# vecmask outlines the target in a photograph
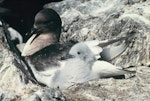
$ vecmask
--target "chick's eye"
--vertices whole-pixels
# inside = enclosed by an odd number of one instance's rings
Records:
[[[80,52],[77,52],[77,54],[80,54]]]

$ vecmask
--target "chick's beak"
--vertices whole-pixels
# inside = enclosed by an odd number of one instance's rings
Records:
[[[69,54],[68,54],[60,59],[64,60],[74,58],[76,56]]]

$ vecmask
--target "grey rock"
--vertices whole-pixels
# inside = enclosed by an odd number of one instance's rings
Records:
[[[133,0],[131,1],[135,1],[133,5],[124,4],[126,3],[124,2],[129,0],[63,0],[63,1],[55,3],[44,5],[47,7],[55,9],[60,15],[62,19],[63,23],[62,35],[60,41],[64,41],[73,40],[81,41],[95,39],[103,40],[121,36],[125,36],[128,34],[134,34],[131,32],[135,32],[133,37],[129,38],[130,40],[130,44],[126,50],[122,54],[112,61],[109,61],[115,65],[125,67],[136,66],[137,72],[133,78],[119,79],[119,80],[111,78],[93,80],[82,84],[77,84],[67,89],[60,92],[48,88],[44,88],[31,82],[25,82],[27,78],[17,67],[14,63],[15,55],[9,51],[7,45],[2,41],[3,37],[3,31],[0,30],[0,87],[6,90],[6,92],[0,93],[0,97],[5,99],[9,98],[15,101],[24,101],[22,100],[30,101],[39,100],[43,101],[54,100],[59,100],[56,98],[60,98],[60,100],[77,101],[131,101],[148,101],[150,98],[150,67],[148,67],[150,64],[150,31],[149,33],[150,25],[150,15],[149,10],[150,0]],[[18,64],[21,63],[17,60]]]
[[[15,100],[15,96],[10,94],[10,93],[0,88],[0,101],[14,101]]]
[[[25,101],[41,101],[40,97],[38,95],[34,94],[35,95],[28,96],[30,97],[24,100]]]
[[[26,101],[66,101],[66,99],[62,93],[59,89],[48,88],[44,88],[42,89],[41,89],[35,92],[35,93],[25,100]]]

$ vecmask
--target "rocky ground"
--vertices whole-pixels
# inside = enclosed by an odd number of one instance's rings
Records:
[[[134,77],[128,78],[132,76],[128,75],[127,74],[126,79],[115,79],[111,78],[94,80],[81,84],[77,84],[65,90],[61,91],[58,89],[53,89],[45,87],[42,87],[36,84],[33,84],[31,81],[27,82],[25,75],[20,71],[16,65],[16,61],[19,63],[16,59],[14,53],[10,52],[9,49],[2,40],[3,40],[3,32],[1,29],[0,38],[0,86],[0,101],[55,101],[59,100],[66,101],[64,100],[71,101],[148,101],[150,98],[150,31],[149,33],[150,25],[150,0],[65,0],[60,2],[48,4],[44,6],[47,7],[52,8],[59,13],[62,19],[63,23],[63,28],[62,32],[61,41],[74,40],[82,41],[86,40],[97,39],[101,40],[108,39],[134,33],[134,37],[130,37],[130,44],[123,54],[122,54],[111,62],[115,65],[124,67],[135,66],[137,71]]]

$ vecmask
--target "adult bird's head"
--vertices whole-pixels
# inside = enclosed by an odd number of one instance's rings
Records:
[[[27,42],[23,50],[22,55],[23,56],[28,56],[33,54],[49,45],[57,43],[59,40],[61,32],[61,24],[62,24],[60,16],[57,13],[57,12],[52,9],[48,8],[46,8],[42,10],[37,13],[35,17],[34,25],[31,32],[31,36]]]
[[[53,11],[55,10],[48,8],[46,8],[40,11],[40,12],[36,14],[34,24],[34,28],[41,31],[41,34],[46,32],[51,32],[55,33],[58,39],[59,39],[61,31],[61,24],[62,24],[60,16],[55,12],[57,11]]]

